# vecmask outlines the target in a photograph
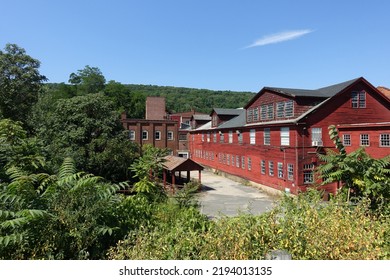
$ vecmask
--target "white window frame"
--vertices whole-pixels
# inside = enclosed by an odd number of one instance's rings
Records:
[[[282,162],[278,162],[277,164],[278,178],[284,178],[284,177],[283,163]]]
[[[261,160],[261,164],[260,162],[261,168],[261,174],[266,174],[266,161],[265,160]]]
[[[273,161],[269,161],[268,163],[269,171],[269,176],[274,176],[274,165]]]
[[[135,130],[129,130],[129,140],[134,141],[136,137],[136,133]]]
[[[263,134],[264,141],[264,145],[270,145],[271,143],[271,133],[270,128],[264,128],[264,132],[263,130],[264,136]]]
[[[343,145],[346,146],[351,146],[352,143],[351,138],[351,134],[343,134]]]
[[[360,146],[362,146],[366,147],[370,146],[370,139],[369,134],[363,133],[365,134],[360,134]]]
[[[248,171],[251,171],[252,166],[252,162],[251,157],[248,157],[247,160],[247,167]]]
[[[290,144],[290,134],[289,127],[281,127],[280,130],[280,145],[283,146],[289,146]]]
[[[161,131],[157,130],[155,132],[155,140],[161,140]]]
[[[148,140],[148,131],[146,130],[142,130],[142,140]]]
[[[229,132],[229,140],[228,140],[230,144],[233,143],[233,132],[231,129]]]
[[[167,134],[167,140],[169,141],[173,141],[174,139],[174,135],[173,131],[168,131]]]
[[[255,143],[256,145],[256,130],[254,129],[250,129],[250,144],[254,145]]]
[[[380,134],[379,139],[379,146],[382,147],[390,147],[390,133],[382,133],[384,134]]]
[[[294,164],[290,163],[289,164],[288,162],[287,167],[288,180],[293,181],[294,179]]]

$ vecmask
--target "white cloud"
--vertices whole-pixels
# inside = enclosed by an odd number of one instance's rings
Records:
[[[253,43],[245,48],[249,48],[267,45],[295,39],[312,32],[314,31],[307,29],[304,30],[298,30],[282,32],[269,35],[267,35],[257,40]]]

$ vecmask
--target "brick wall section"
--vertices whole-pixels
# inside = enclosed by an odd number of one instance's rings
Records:
[[[148,120],[162,120],[166,119],[166,107],[165,98],[163,97],[147,97],[146,102],[146,114],[145,118]]]

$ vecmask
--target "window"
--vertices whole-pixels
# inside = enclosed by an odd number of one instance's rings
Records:
[[[285,117],[293,117],[294,113],[294,106],[293,106],[294,104],[292,100],[288,101],[286,101],[285,104]]]
[[[247,112],[247,121],[248,123],[252,122],[253,118],[253,109],[248,109]]]
[[[261,160],[261,174],[265,174],[266,172],[266,161],[265,160]]]
[[[277,164],[278,173],[278,177],[281,178],[285,177],[284,176],[283,167],[283,163],[279,162]]]
[[[314,175],[313,171],[314,167],[314,164],[304,164],[303,167],[303,183],[306,184],[310,184],[314,182]]]
[[[215,113],[212,117],[212,126],[215,127],[217,126],[218,120],[217,116]]]
[[[255,129],[251,129],[250,132],[250,144],[256,144],[256,131]]]
[[[243,140],[243,137],[241,132],[239,131],[237,131],[238,137],[238,143],[241,144],[242,144]]]
[[[279,118],[283,118],[285,115],[285,103],[283,102],[277,102],[276,105],[276,117]]]
[[[290,144],[289,139],[289,128],[287,127],[283,127],[280,129],[281,145],[284,146],[288,146]]]
[[[270,145],[270,128],[265,128],[264,131],[264,145]]]
[[[321,146],[323,145],[322,140],[322,128],[312,128],[311,131],[312,146]]]
[[[135,139],[135,130],[130,130],[129,133],[129,139],[134,141]]]
[[[346,146],[351,146],[351,135],[349,134],[344,134],[343,137],[343,145]]]
[[[294,178],[294,165],[289,163],[290,164],[287,164],[288,180],[293,180]]]
[[[256,122],[259,120],[259,109],[257,108],[256,107],[253,111],[253,121]]]
[[[174,136],[173,131],[168,131],[167,135],[167,139],[169,140],[173,140],[174,138]]]
[[[229,143],[233,143],[233,131],[229,131],[229,137],[228,135],[229,139],[229,141],[228,139]]]
[[[245,157],[243,156],[241,156],[241,165],[242,169],[245,169]]]
[[[142,132],[142,140],[148,140],[148,131],[144,130]]]
[[[227,165],[230,165],[230,156],[231,155],[227,154]]]
[[[155,131],[155,140],[161,140],[161,132],[159,131]]]
[[[279,118],[292,117],[293,115],[293,101],[291,100],[283,102],[277,102],[276,105],[276,117]]]
[[[390,147],[390,134],[380,134],[380,146],[383,147]]]
[[[207,135],[207,142],[210,142],[210,132],[208,132]]]
[[[204,141],[204,133],[202,131],[201,139],[203,143]]]
[[[213,136],[213,142],[216,143],[217,141],[217,133],[218,132],[214,131]]]
[[[270,176],[274,176],[274,166],[273,161],[269,161],[269,174]]]
[[[272,102],[271,104],[267,104],[267,119],[273,119],[274,117],[274,107]]]
[[[248,157],[247,162],[248,160],[247,164],[248,166],[248,170],[251,171],[252,162],[250,157]]]
[[[240,160],[238,154],[236,157],[236,167],[239,168],[240,166]]]
[[[360,137],[360,145],[363,146],[369,146],[369,135],[367,134],[361,134]]]
[[[361,92],[355,91],[353,93],[352,91],[351,100],[352,108],[366,108],[366,92],[364,91],[359,91]]]
[[[219,133],[220,137],[220,142],[223,143],[224,143],[224,133],[222,132]]]
[[[260,110],[261,116],[261,120],[266,120],[267,118],[267,106],[265,105],[261,105]]]

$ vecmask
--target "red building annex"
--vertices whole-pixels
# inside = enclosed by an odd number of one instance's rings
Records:
[[[363,78],[358,78],[353,80],[314,90],[265,87],[242,109],[213,109],[208,122],[190,131],[189,144],[191,158],[198,163],[208,167],[241,177],[253,182],[282,191],[288,189],[293,193],[303,190],[315,181],[313,170],[318,164],[316,154],[334,146],[328,135],[328,125],[336,125],[339,131],[343,142],[348,152],[363,146],[369,154],[376,158],[383,157],[390,154],[390,98]],[[332,192],[336,191],[334,186],[329,186],[327,191]]]

